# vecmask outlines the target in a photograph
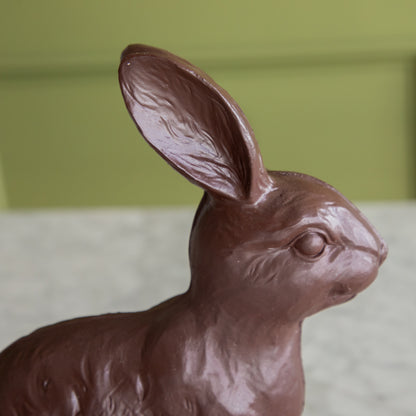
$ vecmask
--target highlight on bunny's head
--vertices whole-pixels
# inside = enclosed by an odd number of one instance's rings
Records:
[[[331,186],[310,176],[291,172],[267,171],[263,164],[260,152],[252,130],[244,114],[235,101],[205,73],[186,61],[162,50],[141,45],[131,45],[123,52],[119,72],[121,89],[129,112],[144,138],[178,172],[205,191],[193,224],[189,248],[192,277],[190,293],[194,296],[212,297],[213,302],[231,295],[257,308],[269,308],[276,317],[298,320],[329,306],[343,302],[353,297],[372,282],[387,253],[385,243],[356,207]]]

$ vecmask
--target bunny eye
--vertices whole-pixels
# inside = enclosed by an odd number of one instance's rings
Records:
[[[322,254],[326,246],[327,242],[325,237],[321,234],[317,232],[308,232],[303,234],[294,242],[293,246],[297,252],[304,256],[311,258],[317,257]]]

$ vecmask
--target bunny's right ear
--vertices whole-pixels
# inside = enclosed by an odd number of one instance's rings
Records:
[[[188,179],[215,196],[220,196],[236,200],[249,200],[256,201],[270,185],[271,181],[264,166],[252,131],[242,111],[231,97],[204,73],[189,63],[165,51],[142,45],[130,45],[122,54],[119,72],[120,85],[126,105],[139,130],[152,147],[177,170]]]

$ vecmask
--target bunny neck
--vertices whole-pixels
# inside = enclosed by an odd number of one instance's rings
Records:
[[[207,293],[196,294],[192,292],[192,284],[190,289],[187,293],[183,295],[186,299],[185,301],[191,311],[197,318],[199,327],[209,327],[218,325],[230,328],[231,332],[235,332],[234,337],[243,340],[246,334],[251,343],[254,337],[263,339],[260,345],[276,345],[282,342],[285,342],[292,338],[292,334],[296,338],[304,318],[289,320],[280,312],[279,305],[275,307],[270,307],[269,299],[262,299],[255,295],[251,296],[247,291],[230,288],[220,292]]]
[[[176,355],[173,362],[165,364],[176,369],[176,383],[183,383],[185,392],[190,385],[197,396],[191,396],[196,403],[208,403],[221,416],[247,415],[260,416],[276,415],[276,409],[281,409],[284,416],[300,416],[304,401],[304,378],[301,357],[301,322],[288,323],[267,321],[260,314],[238,311],[231,311],[226,305],[207,302],[200,299],[191,298],[188,292],[172,300],[168,308],[171,310],[169,321],[164,332],[175,345]],[[157,353],[156,359],[162,359]]]
[[[224,335],[224,339],[237,344],[233,349],[250,350],[255,343],[257,353],[263,347],[267,350],[285,344],[289,344],[295,341],[300,341],[300,334],[303,321],[301,319],[290,322],[267,313],[267,308],[257,308],[237,296],[232,297],[227,300],[216,295],[203,297],[203,299],[192,297],[188,293],[183,296],[189,297],[186,301],[191,312],[195,317],[198,324],[198,328],[204,328],[204,331],[216,328],[221,330],[215,333]],[[222,332],[224,328],[226,332]]]

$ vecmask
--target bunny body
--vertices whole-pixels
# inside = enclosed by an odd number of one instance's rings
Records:
[[[0,395],[3,415],[121,415],[125,416],[148,415],[259,415],[276,414],[275,409],[286,409],[280,414],[299,415],[303,402],[303,378],[298,378],[301,367],[299,348],[300,327],[286,328],[284,336],[280,331],[267,335],[271,345],[264,346],[264,339],[259,347],[255,342],[257,336],[263,336],[267,326],[257,326],[258,322],[244,322],[245,332],[239,324],[225,338],[223,324],[207,323],[209,329],[199,325],[200,317],[191,309],[184,308],[181,297],[174,301],[161,305],[157,309],[142,313],[106,315],[69,321],[43,328],[4,352],[1,369]],[[164,319],[163,324],[149,328],[149,312],[152,320],[159,318]],[[285,375],[286,389],[277,383],[283,370]],[[287,361],[283,363],[274,357],[283,353]],[[133,336],[126,340],[127,331]],[[285,342],[278,342],[280,334]],[[252,331],[249,335],[246,327]]]
[[[349,300],[372,282],[387,252],[384,242],[358,210],[334,188],[310,176],[287,172],[269,172],[264,168],[252,131],[236,103],[205,74],[185,61],[159,49],[136,45],[125,49],[120,67],[120,81],[126,104],[139,129],[154,149],[182,174],[205,190],[192,227],[189,250],[191,273],[191,284],[188,291],[145,312],[107,315],[77,319],[45,327],[18,341],[0,354],[0,402],[3,416],[51,415],[154,416],[164,415],[235,416],[299,416],[303,410],[304,382],[300,351],[301,324],[306,317],[322,309]]]

